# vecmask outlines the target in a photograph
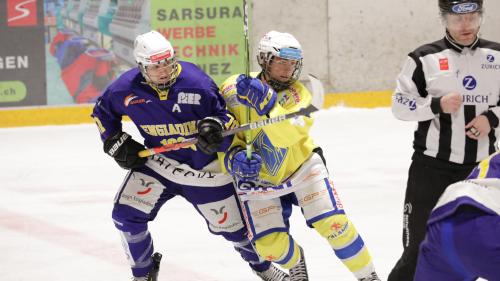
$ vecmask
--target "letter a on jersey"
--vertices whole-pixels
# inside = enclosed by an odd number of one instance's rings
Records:
[[[172,107],[172,112],[177,112],[181,113],[182,112],[179,105],[178,104],[174,104],[173,109]]]

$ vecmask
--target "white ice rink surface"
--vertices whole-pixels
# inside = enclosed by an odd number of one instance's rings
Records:
[[[3,280],[15,281],[54,280],[92,281],[129,280],[131,275],[119,238],[110,217],[114,195],[126,172],[102,151],[102,145],[95,125],[82,125],[0,129],[0,188],[0,274]],[[375,109],[350,109],[339,107],[317,113],[313,133],[317,144],[323,147],[330,172],[348,214],[368,246],[380,276],[384,281],[402,251],[401,239],[402,211],[405,187],[412,149],[414,122],[405,122],[394,119],[389,108]],[[174,198],[161,209],[156,220],[150,226],[156,249],[164,254],[159,279],[181,281],[243,281],[258,280],[229,244],[221,237],[211,235],[202,220],[191,206],[181,198]],[[299,209],[295,207],[291,220],[291,234],[304,248],[311,281],[338,281],[355,279],[336,257],[326,241],[306,226]],[[125,127],[130,133],[132,126],[129,122]]]

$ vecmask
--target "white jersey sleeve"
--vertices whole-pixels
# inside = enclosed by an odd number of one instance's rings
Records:
[[[397,79],[397,86],[392,97],[392,111],[394,116],[400,120],[409,121],[424,121],[434,119],[436,115],[431,108],[431,104],[433,100],[431,95],[422,96],[413,78],[416,72],[421,72],[419,77],[424,77],[422,67],[417,65],[414,59],[410,57],[408,57],[400,74]],[[434,102],[440,102],[438,100]]]

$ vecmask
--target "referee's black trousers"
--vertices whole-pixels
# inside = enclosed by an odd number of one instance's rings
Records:
[[[429,215],[447,186],[466,178],[475,166],[475,164],[467,165],[457,164],[440,160],[427,156],[418,153],[414,153],[410,167],[404,204],[403,219],[403,235],[402,237],[404,252],[388,276],[388,281],[413,281],[417,261],[419,246],[425,237],[426,225]]]

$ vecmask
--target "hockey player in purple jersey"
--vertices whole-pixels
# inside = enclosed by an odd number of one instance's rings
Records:
[[[96,103],[92,115],[99,128],[105,152],[114,158],[121,167],[130,170],[117,193],[112,214],[113,220],[121,235],[125,252],[130,263],[134,281],[152,281],[157,280],[161,255],[154,252],[152,237],[148,229],[148,222],[154,220],[160,208],[169,200],[178,195],[184,197],[206,221],[209,231],[230,241],[256,274],[264,280],[287,280],[288,276],[270,263],[259,258],[246,236],[247,231],[242,219],[240,206],[235,193],[231,177],[220,172],[216,152],[230,146],[231,138],[222,138],[222,131],[236,124],[234,119],[226,110],[225,103],[212,79],[193,64],[176,60],[172,45],[158,32],[153,31],[137,36],[134,44],[134,57],[139,66],[126,72],[110,85]],[[155,147],[197,136],[197,145],[146,158],[140,158],[137,153],[147,147]],[[132,139],[130,135],[122,131],[122,117],[126,115],[130,117],[144,138],[144,145]]]
[[[496,153],[480,163],[466,180],[450,185],[441,196],[428,221],[426,238],[421,244],[414,281],[420,281],[436,280],[443,281],[462,281],[475,280],[480,277],[490,281],[500,281],[500,153]]]

